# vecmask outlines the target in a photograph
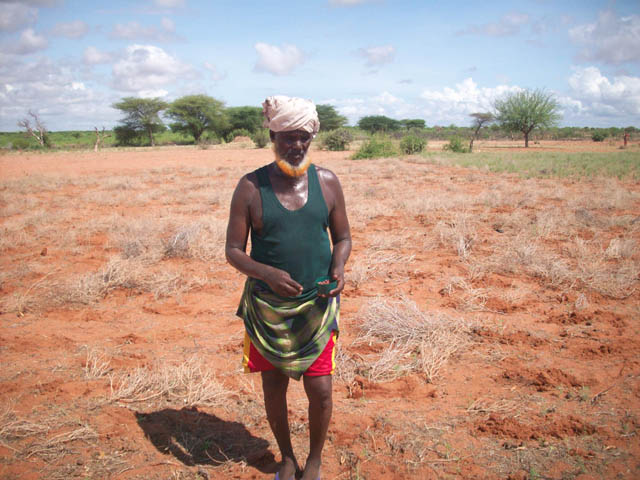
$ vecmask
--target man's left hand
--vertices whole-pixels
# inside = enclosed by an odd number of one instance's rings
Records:
[[[344,268],[335,268],[331,271],[330,275],[333,280],[337,281],[337,285],[335,289],[331,290],[328,294],[323,296],[331,297],[335,297],[340,294],[343,289],[345,285],[344,276]]]

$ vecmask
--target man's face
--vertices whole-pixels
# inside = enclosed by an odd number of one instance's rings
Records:
[[[284,132],[271,132],[271,139],[274,145],[276,153],[280,158],[295,167],[303,163],[312,139],[312,135],[308,132],[304,130],[296,130]]]

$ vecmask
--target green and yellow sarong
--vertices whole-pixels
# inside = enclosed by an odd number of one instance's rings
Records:
[[[266,360],[289,377],[299,380],[303,374],[314,362],[322,352],[330,339],[332,332],[337,336],[339,328],[339,302],[338,298],[319,297],[315,290],[294,298],[283,298],[267,289],[254,279],[248,277],[237,312],[238,316],[244,320],[246,331],[253,345]]]

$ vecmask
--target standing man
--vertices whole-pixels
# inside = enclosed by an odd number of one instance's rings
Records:
[[[276,480],[292,480],[302,472],[302,480],[316,480],[320,478],[321,456],[332,412],[332,376],[334,365],[334,346],[338,336],[339,296],[344,287],[344,267],[351,250],[351,238],[342,189],[335,173],[312,164],[308,154],[309,147],[320,126],[314,103],[305,99],[273,96],[263,102],[264,126],[269,128],[275,155],[275,161],[241,178],[232,197],[225,252],[228,262],[248,277],[237,313],[244,321],[246,331],[243,364],[246,372],[261,372],[266,414],[282,456]],[[292,448],[289,426],[286,394],[290,378],[298,380],[302,377],[308,401],[310,448],[304,469],[300,469]],[[316,279],[327,275],[337,284],[326,295],[319,295]],[[246,254],[248,234],[251,234],[251,254]]]

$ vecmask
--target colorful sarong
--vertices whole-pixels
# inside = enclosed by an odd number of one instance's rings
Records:
[[[303,374],[321,354],[329,341],[332,331],[338,336],[339,302],[337,298],[318,297],[315,290],[301,296],[292,298],[283,298],[261,286],[255,279],[247,278],[237,314],[244,322],[246,331],[253,345],[265,359],[289,377],[299,380]]]

